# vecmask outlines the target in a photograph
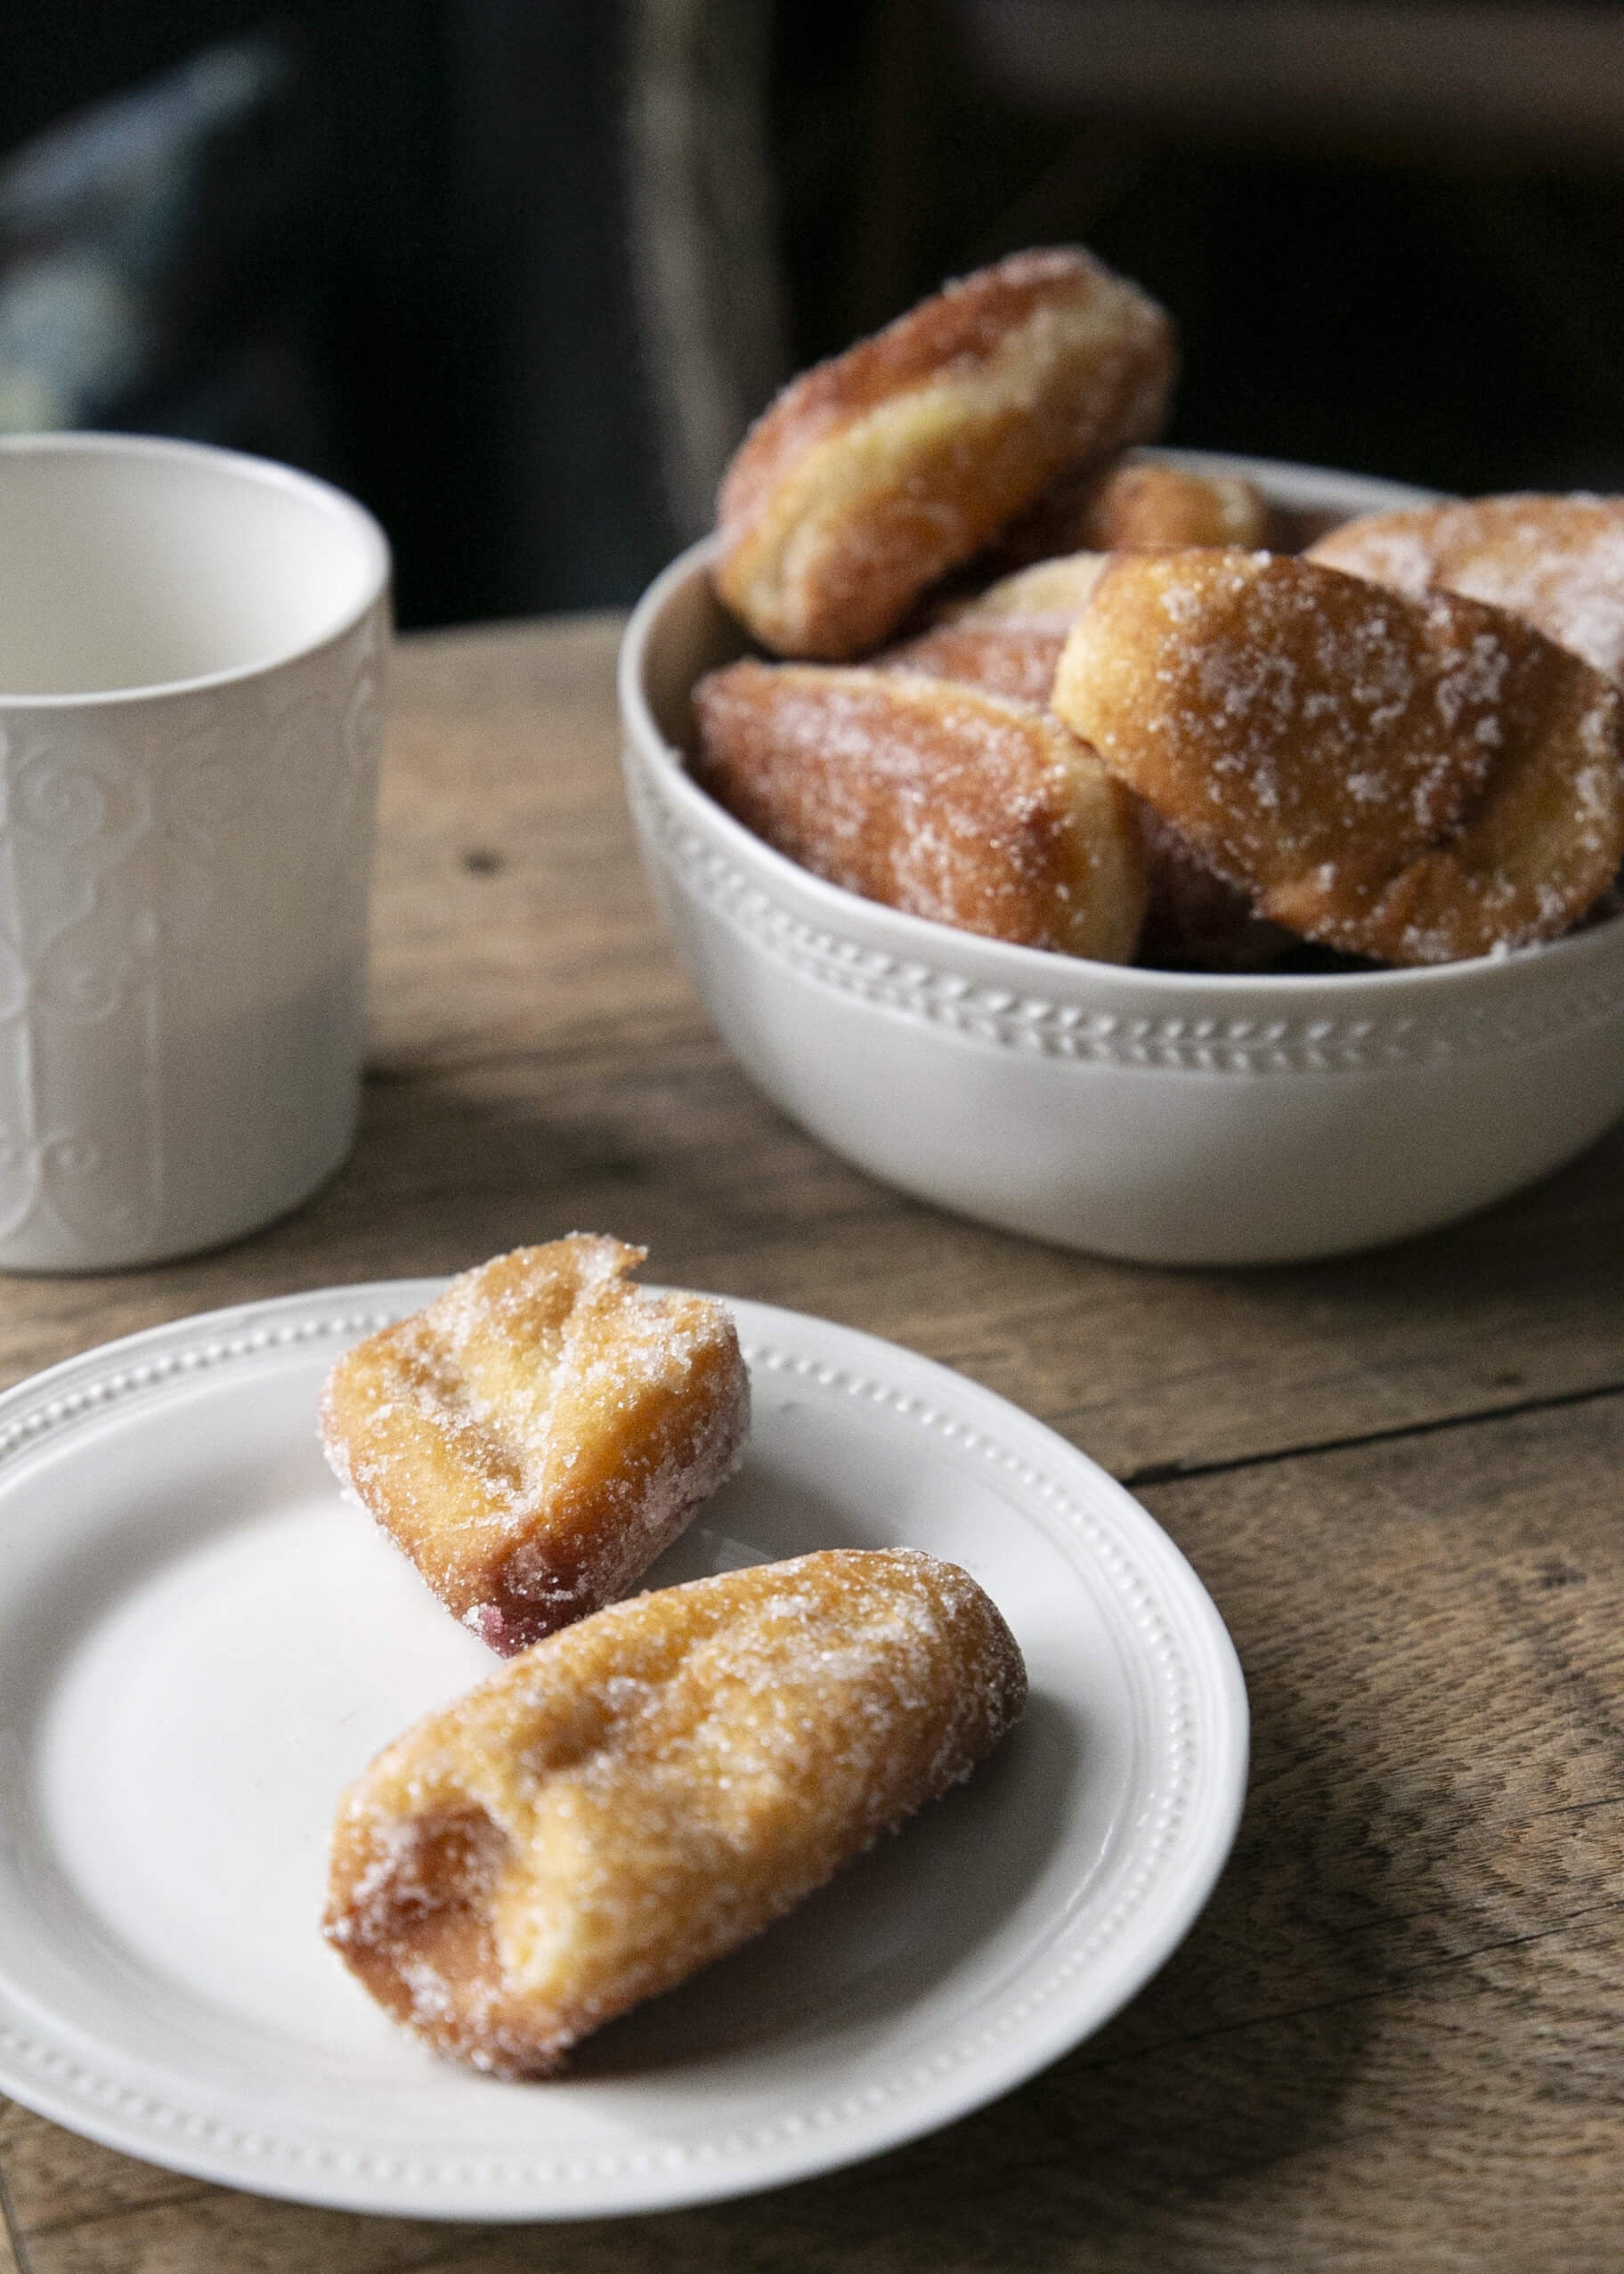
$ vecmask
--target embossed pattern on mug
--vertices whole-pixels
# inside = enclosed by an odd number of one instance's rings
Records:
[[[364,945],[373,795],[381,743],[382,622],[376,613],[286,676],[146,702],[138,735],[25,705],[0,732],[0,1240],[37,1230],[96,1258],[110,1246],[134,1251],[162,1241],[177,1181],[188,1176],[186,1130],[200,1110],[221,1044],[275,995],[290,1038],[303,1029],[325,1056],[352,1052],[361,1007],[354,979]],[[95,1028],[94,1080],[86,1078],[84,1043]]]

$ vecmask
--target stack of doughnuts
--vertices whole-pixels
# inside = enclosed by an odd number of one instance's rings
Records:
[[[1215,549],[1121,556],[1101,580],[1061,655],[1052,697],[1057,711],[1218,873],[1238,882],[1263,916],[1329,946],[1393,964],[1437,963],[1557,936],[1604,893],[1624,853],[1624,721],[1618,686],[1514,616],[1440,590],[1414,602],[1304,559]]]
[[[1174,369],[1171,326],[1153,301],[1076,248],[1020,254],[944,289],[878,335],[794,381],[746,437],[720,490],[715,588],[764,654],[710,675],[695,690],[693,771],[720,803],[778,850],[834,883],[922,916],[1055,953],[1226,971],[1445,962],[1551,940],[1604,907],[1624,855],[1624,499],[1516,497],[1367,517],[1320,536],[1300,557],[1250,483],[1122,454],[1157,431]]]

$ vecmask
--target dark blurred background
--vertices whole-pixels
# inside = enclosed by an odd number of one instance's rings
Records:
[[[138,10],[65,4],[12,13],[0,89],[0,430],[91,425],[192,435],[280,456],[331,476],[373,506],[396,544],[402,622],[420,624],[625,602],[706,519],[718,472],[746,422],[787,372],[884,321],[945,277],[1028,242],[1078,239],[1146,284],[1180,321],[1185,367],[1172,439],[1380,472],[1466,491],[1525,486],[1624,487],[1624,7],[1482,0],[1438,6],[1304,0],[310,0],[274,13],[231,0],[149,0]]]

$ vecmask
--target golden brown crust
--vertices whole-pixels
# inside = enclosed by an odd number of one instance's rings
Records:
[[[1624,786],[1619,691],[1571,654],[1506,613],[1441,591],[1417,603],[1308,561],[1212,550],[1117,556],[1074,629],[1056,678],[1055,708],[1217,871],[1246,889],[1263,914],[1328,946],[1397,963],[1442,962],[1558,936],[1601,896],[1624,853]]]
[[[948,608],[938,625],[875,658],[876,668],[923,672],[1047,707],[1068,632],[1107,564],[1107,556],[1085,551],[1035,564]],[[1270,969],[1295,944],[1293,935],[1257,914],[1246,895],[1212,870],[1171,825],[1139,796],[1129,792],[1144,860],[1149,900],[1137,946],[1137,961],[1161,968],[1246,972]]]
[[[696,777],[735,817],[789,857],[837,885],[912,914],[990,937],[1101,960],[1125,961],[1132,954],[1145,902],[1142,865],[1129,801],[1098,761],[1054,719],[1034,706],[909,672],[744,662],[709,676],[695,690]]]
[[[1445,589],[1506,610],[1613,678],[1624,675],[1624,498],[1519,494],[1360,517],[1317,540],[1308,557],[1417,597],[1433,588]]]
[[[1076,543],[1100,551],[1220,545],[1255,548],[1264,544],[1270,537],[1270,512],[1263,497],[1252,483],[1238,476],[1206,475],[1170,465],[1140,461],[1116,466],[1097,477],[1080,501]]]
[[[874,669],[920,672],[1046,707],[1065,638],[1106,564],[1103,554],[1081,552],[1034,564],[943,609],[938,621],[914,638],[882,651],[873,660]]]
[[[1087,601],[1106,564],[1106,556],[1096,550],[1082,549],[1037,561],[985,587],[975,594],[948,603],[939,611],[937,621],[943,624],[979,624],[1037,623],[1067,631]]]
[[[722,1305],[699,1295],[648,1293],[628,1280],[645,1252],[609,1239],[577,1234],[543,1247],[518,1249],[462,1276],[423,1311],[359,1344],[334,1367],[322,1398],[322,1432],[331,1464],[455,1616],[507,1655],[620,1596],[684,1530],[698,1507],[736,1465],[748,1428],[748,1380],[732,1321]]]
[[[1015,619],[995,621],[971,620],[947,621],[908,641],[881,651],[873,660],[873,669],[888,672],[905,672],[954,682],[1035,706],[1046,707],[1070,624]]]
[[[547,2075],[588,2032],[741,1945],[817,1888],[886,1830],[970,1773],[1021,1712],[1027,1680],[1018,1648],[994,1604],[962,1570],[912,1551],[829,1551],[662,1590],[615,1605],[539,1645],[469,1696],[424,1721],[385,1751],[345,1794],[333,1831],[326,1934],[373,1996],[441,2052],[508,2076]]]
[[[1304,516],[1269,504],[1251,483],[1238,477],[1199,474],[1135,451],[1104,467],[1093,466],[1064,473],[958,573],[981,585],[1045,559],[1084,550],[1141,549],[1149,546],[1225,542],[1295,552],[1326,530],[1325,516]]]
[[[865,413],[935,378],[945,366],[985,364],[1010,335],[1052,300],[1058,290],[1072,294],[1080,283],[1092,288],[1106,271],[1081,248],[1053,248],[1022,252],[948,284],[879,331],[796,377],[751,428],[726,473],[719,503],[722,516],[747,514],[812,442],[857,421]]]
[[[1167,317],[1141,292],[1076,248],[1022,253],[945,288],[879,334],[794,380],[749,433],[724,481],[719,500],[718,590],[759,639],[781,654],[844,661],[874,646],[901,622],[916,597],[952,565],[969,557],[1063,470],[1153,433],[1162,417],[1174,363]]]

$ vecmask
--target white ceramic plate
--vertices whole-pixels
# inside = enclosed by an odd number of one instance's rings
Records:
[[[914,1544],[968,1566],[1002,1605],[1026,1654],[1033,1688],[1027,1716],[991,1762],[748,1949],[591,2040],[567,2079],[516,2086],[439,2064],[376,2011],[319,1937],[326,1830],[339,1787],[411,1720],[494,1669],[329,1477],[313,1436],[317,1387],[340,1347],[426,1300],[436,1283],[403,1280],[289,1298],[174,1324],[90,1352],[0,1397],[0,2089],[68,2126],[148,2160],[256,2191],[361,2209],[472,2220],[605,2215],[736,2195],[856,2160],[943,2124],[1017,2083],[1097,2027],[1146,1980],[1190,1928],[1232,1842],[1245,1784],[1247,1710],[1235,1653],[1200,1583],[1145,1511],[1090,1461],[1009,1403],[910,1352],[827,1323],[747,1303],[735,1305],[753,1374],[756,1424],[748,1464],[650,1578],[657,1583],[824,1546]]]

